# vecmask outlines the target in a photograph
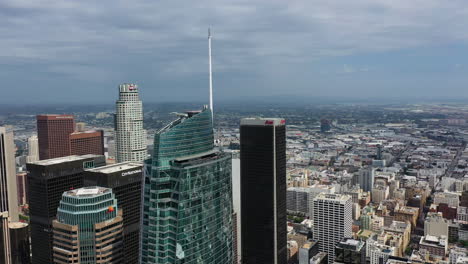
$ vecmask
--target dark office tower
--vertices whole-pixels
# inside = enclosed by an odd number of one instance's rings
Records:
[[[30,247],[29,236],[30,238],[29,228],[28,224],[20,222],[13,222],[9,224],[10,233],[11,249],[12,264],[31,264],[30,253]]]
[[[37,125],[39,149],[39,156],[40,160],[62,157],[70,155],[70,145],[69,138],[70,134],[74,132],[75,126],[74,117],[71,115],[37,115]]]
[[[210,264],[233,264],[233,222],[232,217],[233,213],[231,175],[231,154],[219,151],[214,148],[214,140],[211,110],[205,109],[201,111],[195,111],[179,114],[179,118],[157,132],[154,141],[154,152],[152,160],[144,163],[151,163],[145,174],[142,245],[142,256],[141,263],[150,264],[193,264],[197,263]]]
[[[327,132],[331,130],[331,121],[326,119],[321,119],[320,124],[321,122],[321,132],[323,133]]]
[[[115,195],[119,208],[123,210],[124,241],[123,246],[123,252],[125,256],[124,263],[134,264],[138,264],[141,217],[142,171],[142,163],[125,162],[97,168],[85,171],[84,176],[84,186],[100,186],[110,188]]]
[[[70,155],[84,155],[91,154],[100,155],[104,155],[104,133],[101,129],[96,131],[75,132],[70,135]]]
[[[345,238],[335,246],[335,255],[334,264],[357,264],[366,263],[366,249],[365,242],[349,238]]]
[[[8,252],[11,252],[10,245],[9,236],[10,234],[8,228],[8,221],[7,212],[4,213],[0,212],[0,259],[1,263],[12,263],[8,261],[10,261],[10,256],[9,258]]]
[[[52,252],[52,221],[56,218],[58,206],[64,192],[73,189],[83,187],[83,173],[85,169],[97,167],[105,165],[105,157],[97,155],[86,155],[82,156],[70,156],[39,161],[27,164],[28,176],[28,185],[30,218],[32,253],[32,264],[48,264],[53,263]]]
[[[241,251],[242,263],[246,264],[263,263],[280,264],[287,263],[286,201],[286,134],[285,120],[277,118],[247,118],[241,120],[240,131],[240,155],[241,177],[240,181],[241,191]]]
[[[377,144],[377,149],[376,160],[382,160],[382,146],[380,143],[378,146]]]

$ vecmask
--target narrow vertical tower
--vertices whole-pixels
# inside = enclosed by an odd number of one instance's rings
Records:
[[[142,102],[139,96],[138,85],[126,83],[119,85],[119,98],[116,103],[115,128],[117,155],[117,163],[130,161],[137,162],[141,162],[147,158],[146,139],[146,132],[143,128],[143,115]]]
[[[214,118],[213,99],[213,95],[212,76],[212,68],[211,49],[211,31],[209,27],[208,30],[208,46],[209,64],[209,106],[212,113],[212,122]]]
[[[17,190],[16,181],[15,158],[15,149],[13,131],[11,127],[0,127],[0,263],[11,264],[12,263],[11,252],[12,254],[11,242],[9,226],[9,222],[18,222],[18,211]]]
[[[286,207],[286,131],[285,120],[280,118],[243,118],[240,125],[240,177],[241,245],[241,252],[242,262],[247,264],[256,263],[287,264],[287,230]],[[254,200],[257,206],[251,206]]]

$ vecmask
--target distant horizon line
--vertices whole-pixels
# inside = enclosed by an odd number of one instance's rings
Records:
[[[312,96],[290,95],[272,95],[268,96],[258,96],[227,98],[221,98],[217,99],[218,102],[231,103],[286,103],[294,102],[299,103],[318,103],[322,104],[345,103],[370,103],[374,104],[391,103],[422,103],[426,102],[435,103],[435,102],[444,103],[464,102],[468,103],[468,97],[442,97],[438,96],[434,97],[417,97],[413,96],[409,97],[402,97],[376,96],[363,98],[339,96]],[[93,102],[55,101],[43,102],[31,102],[25,101],[18,103],[13,103],[10,101],[0,101],[1,106],[16,106],[33,105],[37,106],[56,105],[115,105],[115,100],[108,102],[99,101]],[[147,104],[183,103],[198,104],[205,104],[209,103],[202,99],[188,100],[182,100],[141,100]]]

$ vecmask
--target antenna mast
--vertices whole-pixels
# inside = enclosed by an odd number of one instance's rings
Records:
[[[212,76],[212,68],[211,49],[211,31],[209,27],[208,29],[208,42],[209,68],[209,106],[212,113],[212,122],[213,120],[213,113],[214,109],[213,108],[213,95]]]

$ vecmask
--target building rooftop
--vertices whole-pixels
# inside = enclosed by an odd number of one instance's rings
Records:
[[[86,159],[99,157],[101,155],[88,154],[90,155],[74,155],[56,158],[51,159],[43,160],[32,162],[29,164],[40,165],[45,166],[58,164],[66,162],[70,162],[75,161],[82,160]]]
[[[309,241],[305,242],[303,246],[302,247],[302,248],[307,249],[309,249],[316,244],[317,244],[318,241],[312,240],[307,240]]]
[[[121,171],[133,169],[141,168],[142,164],[134,162],[125,162],[121,163],[113,164],[101,167],[90,169],[87,171],[99,173],[109,174]]]
[[[352,198],[350,197],[352,196],[340,194],[334,194],[320,193],[320,194],[316,196],[314,200],[325,200],[334,201],[345,202]]]
[[[325,258],[327,254],[324,252],[319,252],[319,253],[312,257],[311,261],[316,261],[321,260]]]
[[[279,118],[264,118],[256,117],[254,118],[245,118],[241,119],[241,125],[259,125],[266,126],[264,125],[272,126],[285,125],[286,122],[285,119]]]
[[[9,222],[8,225],[10,229],[18,229],[23,228],[28,226],[28,224],[23,222]]]
[[[65,195],[69,196],[78,197],[92,197],[112,191],[111,190],[110,188],[100,187],[95,186],[93,187],[85,187],[65,192]]]
[[[435,246],[444,247],[447,245],[447,241],[446,237],[442,236],[440,237],[428,235],[421,237],[420,244],[421,245]]]
[[[85,131],[76,131],[70,134],[73,135],[86,134],[90,134],[100,132],[99,130],[89,130]]]

